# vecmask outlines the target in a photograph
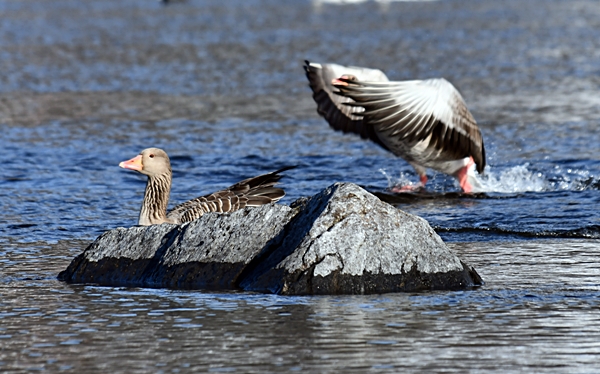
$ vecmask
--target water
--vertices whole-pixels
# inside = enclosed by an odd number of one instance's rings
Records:
[[[600,247],[600,145],[599,116],[600,9],[594,1],[493,1],[361,2],[342,5],[321,1],[284,4],[274,1],[177,1],[166,5],[151,1],[28,1],[0,1],[0,140],[4,156],[0,175],[0,371],[133,372],[462,372],[598,372],[600,359],[600,267],[596,258]],[[173,203],[180,202],[257,174],[293,164],[300,167],[285,173],[286,203],[315,193],[338,180],[358,183],[401,209],[425,217],[451,247],[477,269],[487,284],[471,291],[326,297],[283,297],[260,294],[115,288],[62,284],[55,277],[92,240],[107,229],[135,224],[145,182],[140,176],[116,166],[150,145],[168,150],[174,167]],[[426,193],[392,195],[388,186],[417,181],[411,167],[370,143],[331,131],[317,113],[301,67],[303,59],[382,68],[393,80],[444,76],[459,88],[483,131],[488,157],[483,194],[463,195],[454,181],[442,174],[432,174]]]

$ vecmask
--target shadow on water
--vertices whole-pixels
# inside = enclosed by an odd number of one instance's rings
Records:
[[[375,195],[381,199],[381,200],[393,205],[402,204],[407,204],[422,200],[445,200],[446,202],[457,201],[460,199],[477,199],[500,198],[512,198],[517,196],[490,197],[485,193],[471,193],[453,192],[437,193],[433,191],[422,190],[417,192],[397,193],[374,192]]]

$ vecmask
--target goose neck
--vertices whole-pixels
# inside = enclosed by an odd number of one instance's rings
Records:
[[[166,211],[169,199],[171,186],[171,172],[148,177],[144,198],[139,219],[139,225],[149,225],[167,222]]]

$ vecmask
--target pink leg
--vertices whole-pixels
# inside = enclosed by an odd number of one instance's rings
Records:
[[[411,192],[417,191],[425,187],[425,185],[428,180],[427,176],[424,174],[420,176],[420,183],[412,186],[410,185],[400,187],[396,186],[391,189],[391,191],[396,193]]]
[[[456,175],[457,178],[461,187],[465,193],[471,193],[472,191],[472,187],[470,183],[468,181],[468,171],[470,167],[475,164],[474,163],[472,156],[469,160],[468,164],[459,170]]]

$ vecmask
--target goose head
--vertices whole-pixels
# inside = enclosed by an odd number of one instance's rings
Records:
[[[137,171],[142,174],[152,177],[167,174],[171,174],[171,169],[170,160],[166,152],[158,148],[147,148],[140,152],[140,154],[129,160],[122,162],[118,165],[122,168]]]

